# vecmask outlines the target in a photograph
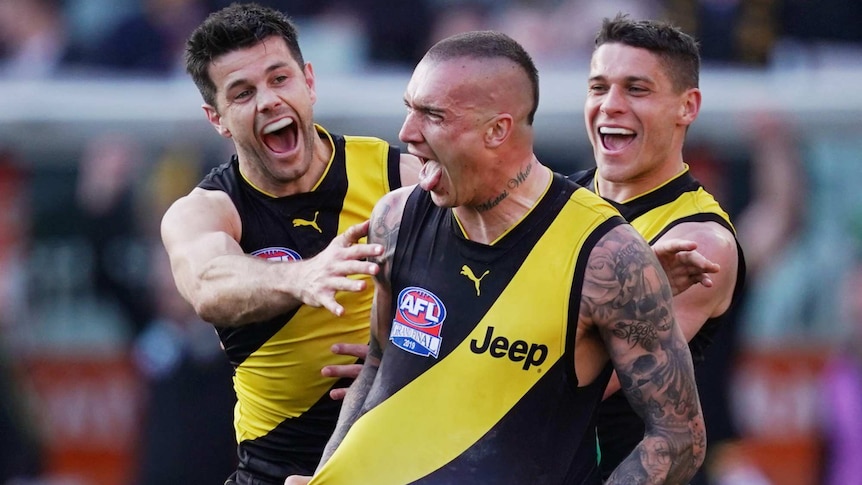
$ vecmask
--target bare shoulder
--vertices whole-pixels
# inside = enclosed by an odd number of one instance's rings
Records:
[[[736,239],[730,230],[718,223],[710,221],[706,222],[688,222],[677,225],[662,236],[660,240],[687,239],[697,243],[697,251],[711,261],[719,265],[720,270],[710,276],[713,283],[711,287],[695,285],[675,297],[675,308],[682,323],[686,326],[685,333],[690,337],[693,330],[697,330],[707,318],[714,317],[723,314],[731,303],[736,286],[740,263]],[[696,322],[697,326],[691,327],[690,322]]]
[[[415,186],[407,186],[392,191],[386,194],[376,203],[371,216],[371,224],[369,230],[369,242],[386,244],[389,239],[388,235],[401,224],[400,222],[406,202],[410,194],[413,190]]]
[[[677,225],[668,230],[660,239],[664,240],[671,239],[688,239],[696,242],[698,251],[711,260],[715,261],[714,257],[719,258],[723,255],[735,258],[737,250],[735,237],[730,230],[718,223],[710,221],[702,222],[685,222]]]
[[[163,240],[167,244],[174,239],[183,239],[209,232],[225,232],[238,242],[241,233],[241,225],[239,215],[229,196],[224,192],[217,190],[206,190],[199,188],[195,188],[188,194],[176,200],[168,209],[162,217],[161,228]]]

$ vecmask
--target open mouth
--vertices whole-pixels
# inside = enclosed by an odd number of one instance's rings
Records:
[[[636,136],[635,132],[629,129],[618,127],[600,127],[598,131],[602,146],[609,151],[617,151],[623,149],[633,142]]]
[[[290,118],[283,118],[265,126],[262,132],[262,139],[264,144],[272,151],[276,153],[283,153],[291,151],[296,147],[297,141],[297,124]]]

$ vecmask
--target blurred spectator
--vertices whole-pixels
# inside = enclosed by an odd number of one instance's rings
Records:
[[[386,66],[392,66],[410,69],[421,59],[430,44],[429,40],[433,13],[427,0],[415,0],[407,2],[395,2],[388,0],[353,0],[348,3],[358,10],[363,19],[368,45],[368,61],[372,67],[380,68]]]
[[[91,246],[93,257],[93,280],[97,296],[118,306],[132,333],[137,333],[149,321],[151,313],[149,302],[140,295],[145,294],[146,282],[144,276],[147,272],[149,247],[142,237],[140,204],[137,193],[142,166],[142,147],[132,135],[108,133],[89,140],[79,162],[76,197],[79,214],[78,228]]]
[[[780,31],[779,8],[780,1],[772,0],[665,0],[666,16],[670,21],[681,26],[686,32],[692,32],[701,44],[701,53],[704,64],[731,64],[765,66],[770,60],[772,50]]]
[[[64,15],[58,0],[0,0],[0,78],[27,79],[46,77],[56,74],[64,64],[76,58],[67,34]]]
[[[25,307],[22,276],[23,253],[27,245],[29,221],[25,193],[27,185],[27,176],[16,156],[0,148],[0,397],[0,479],[1,484],[9,483],[13,480],[37,476],[43,468],[43,443],[36,426],[36,417],[31,415],[22,383],[22,375],[15,361],[16,331],[26,324],[27,313]]]
[[[221,483],[236,467],[236,444],[231,425],[235,400],[231,384],[232,368],[221,352],[218,339],[212,327],[198,318],[193,309],[179,294],[174,284],[166,254],[160,246],[153,249],[151,290],[155,306],[155,316],[135,342],[134,351],[135,361],[147,384],[147,394],[136,485],[161,485],[165,484],[210,485]]]
[[[186,39],[196,25],[200,23],[209,11],[204,0],[141,0],[141,7],[139,11],[119,22],[93,49],[88,56],[87,62],[94,66],[111,69],[121,73],[157,75],[168,75],[185,72],[182,61]]]

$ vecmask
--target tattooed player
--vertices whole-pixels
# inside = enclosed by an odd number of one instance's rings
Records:
[[[488,31],[459,34],[435,44],[418,65],[405,92],[407,115],[399,137],[424,164],[418,188],[399,189],[383,197],[373,212],[369,240],[383,245],[372,313],[372,340],[365,366],[347,395],[337,427],[311,484],[415,484],[486,483],[599,484],[593,416],[613,367],[619,375],[623,390],[646,422],[646,430],[635,451],[620,466],[608,483],[686,483],[704,460],[705,433],[688,346],[673,317],[671,288],[649,245],[606,201],[540,164],[533,152],[533,119],[538,103],[538,75],[532,60],[519,44],[503,34]],[[286,484],[307,483],[308,477],[293,477]]]

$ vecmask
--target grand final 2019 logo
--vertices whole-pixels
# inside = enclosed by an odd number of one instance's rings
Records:
[[[431,292],[425,289],[417,287],[407,287],[400,292],[397,300],[398,304],[390,335],[390,341],[399,348],[417,355],[438,357],[442,342],[441,333],[446,314],[445,306],[439,298]]]

